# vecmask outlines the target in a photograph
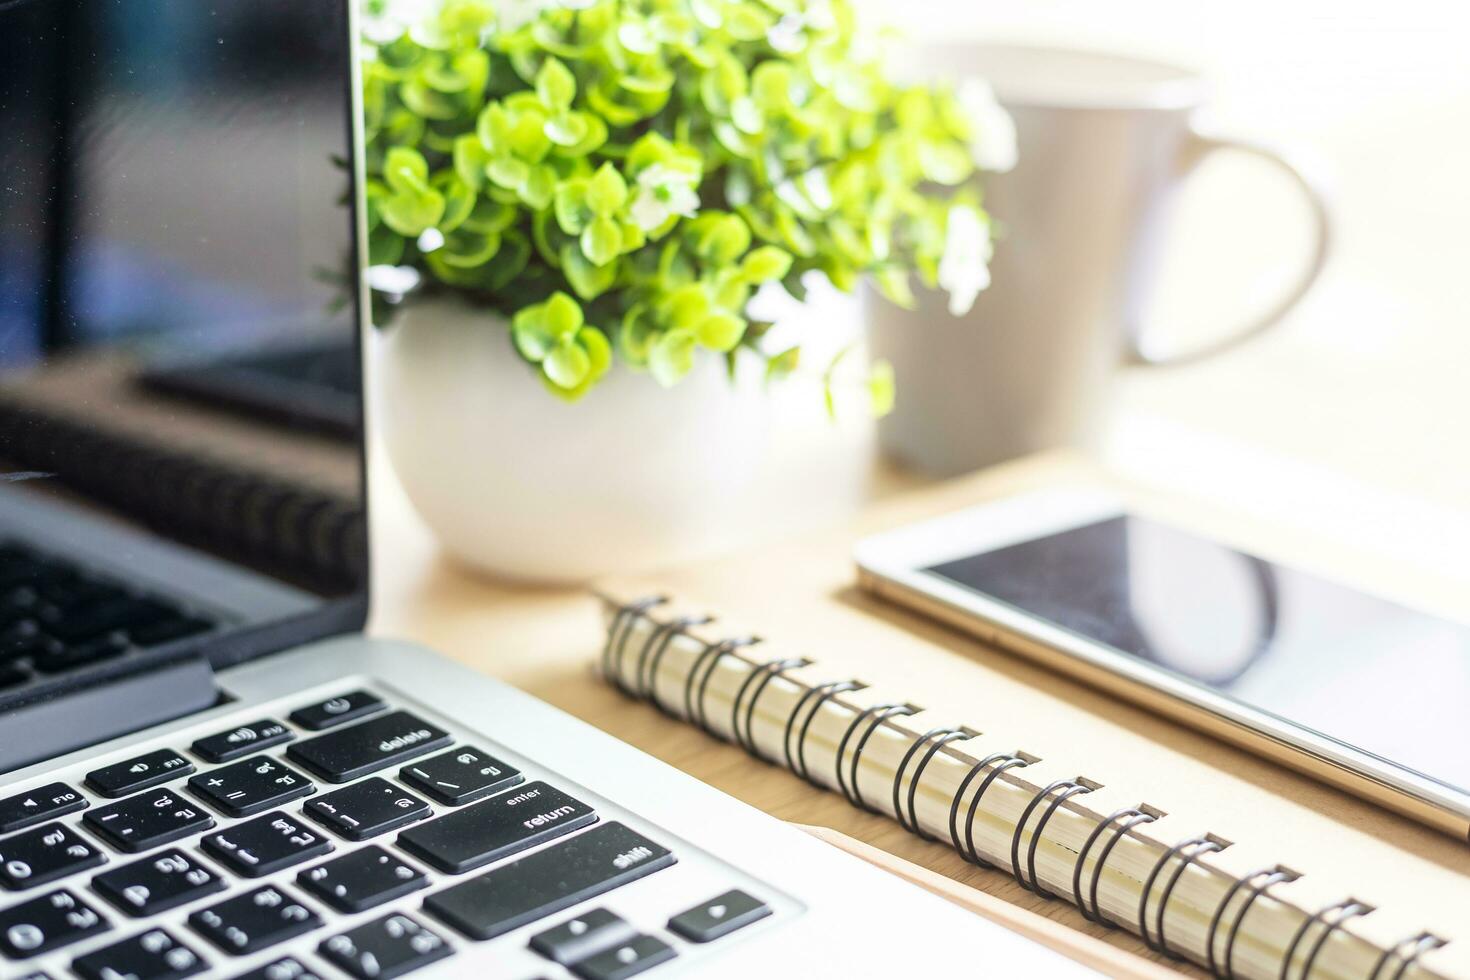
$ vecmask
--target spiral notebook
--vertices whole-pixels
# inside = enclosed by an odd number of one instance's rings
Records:
[[[1462,976],[1447,937],[1412,925],[1413,910],[1376,909],[1370,896],[1342,892],[1342,878],[1322,882],[1274,859],[1269,849],[1290,850],[1290,840],[1237,842],[1207,828],[1177,827],[1168,819],[1169,799],[1132,800],[1123,786],[1107,786],[1107,773],[1077,773],[1025,750],[1028,731],[984,732],[957,719],[931,718],[899,692],[825,669],[817,659],[787,651],[774,641],[725,631],[714,613],[660,596],[614,595],[602,590],[608,625],[600,666],[603,677],[626,693],[825,790],[842,794],[852,806],[891,817],[914,835],[945,843],[968,861],[1013,876],[1018,885],[1044,898],[1073,904],[1089,921],[1133,932],[1155,951],[1200,965],[1215,976],[1287,980],[1291,978],[1367,978],[1373,980]]]

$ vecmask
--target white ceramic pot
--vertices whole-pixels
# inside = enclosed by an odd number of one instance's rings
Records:
[[[858,412],[845,412],[837,425],[827,420],[819,391],[798,383],[767,390],[755,363],[732,383],[720,358],[707,355],[681,384],[664,390],[646,374],[618,365],[581,401],[570,405],[552,395],[512,348],[504,319],[455,301],[439,300],[408,306],[377,339],[377,412],[391,461],[413,504],[447,551],[469,565],[503,578],[544,583],[572,583],[608,574],[635,572],[714,555],[852,512],[864,497],[872,456],[872,424]],[[860,318],[849,310],[854,331]]]

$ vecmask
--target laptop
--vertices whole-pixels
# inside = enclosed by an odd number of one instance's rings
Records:
[[[360,381],[351,10],[338,0],[7,0],[0,2],[0,808],[0,977],[136,980],[208,976],[257,978],[531,977],[924,975],[974,960],[1002,974],[1081,972],[1072,963],[757,812],[527,696],[420,647],[362,634],[369,608],[361,383],[339,383],[350,440],[282,407],[181,397],[157,383],[157,365],[349,348]]]

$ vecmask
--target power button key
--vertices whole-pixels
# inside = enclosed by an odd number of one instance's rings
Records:
[[[319,731],[370,715],[385,709],[384,703],[376,696],[365,691],[358,690],[297,709],[290,714],[290,720],[302,728]]]

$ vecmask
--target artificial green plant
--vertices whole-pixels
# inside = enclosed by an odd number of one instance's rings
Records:
[[[961,309],[982,285],[990,231],[975,187],[977,116],[947,89],[894,84],[860,48],[850,0],[367,0],[363,72],[370,265],[401,283],[407,266],[424,291],[450,291],[504,317],[514,347],[558,396],[579,399],[618,363],[649,371],[662,385],[675,385],[703,355],[758,356],[772,378],[797,369],[800,348],[767,349],[768,324],[750,319],[747,306],[757,288],[777,282],[801,298],[804,278],[818,272],[845,291],[867,276],[891,302],[912,305],[911,278],[950,286]],[[891,372],[880,364],[869,382],[878,411],[891,401]]]

